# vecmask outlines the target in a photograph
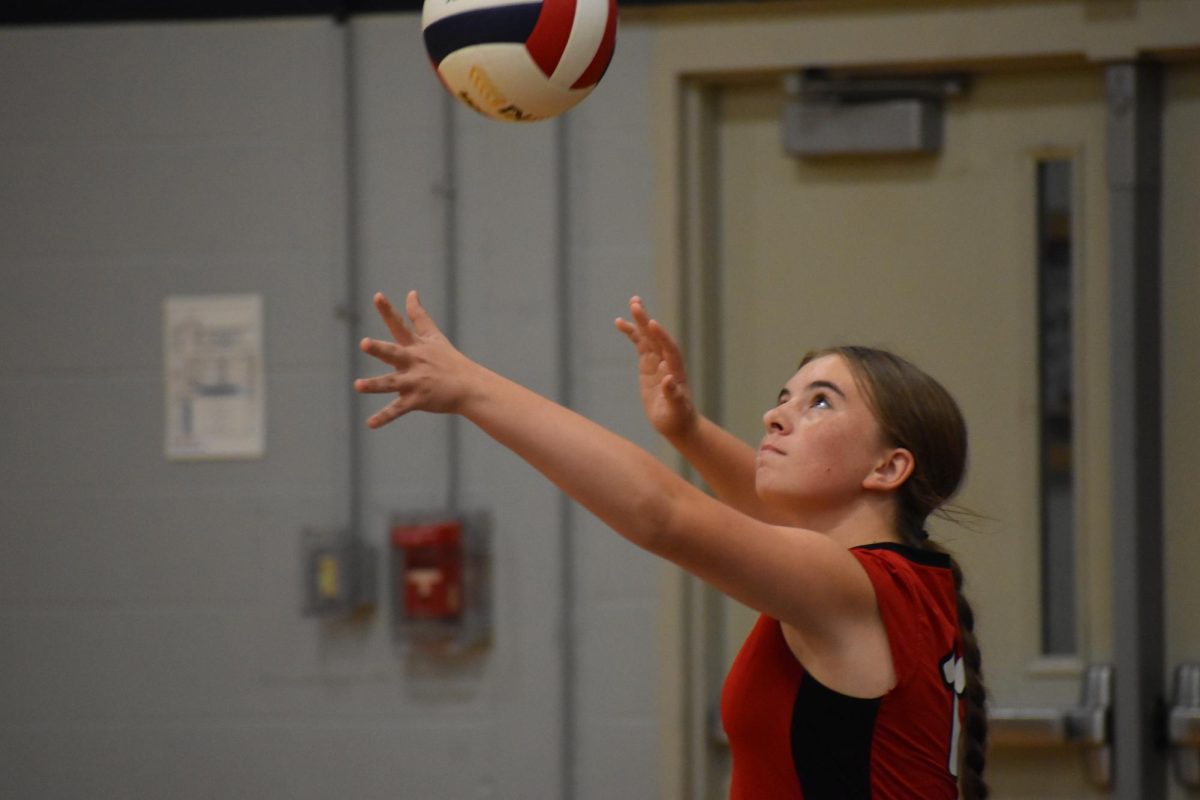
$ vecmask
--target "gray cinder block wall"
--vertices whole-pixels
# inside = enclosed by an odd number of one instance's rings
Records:
[[[370,292],[419,288],[435,315],[455,311],[459,346],[492,366],[654,447],[635,400],[634,363],[610,322],[633,292],[653,298],[650,117],[647,85],[652,31],[623,25],[611,70],[595,94],[562,121],[506,127],[457,108],[450,119],[421,47],[415,15],[356,18],[348,29],[326,19],[0,30],[0,488],[0,796],[18,798],[419,798],[656,797],[659,780],[657,582],[661,567],[563,499],[534,472],[468,427],[453,437],[444,418],[412,418],[377,433],[353,426],[379,401],[353,398],[346,302],[368,315]],[[481,655],[448,663],[406,656],[392,638],[386,609],[361,625],[332,624],[302,617],[300,530],[345,525],[355,504],[365,538],[382,547],[392,515],[442,508],[450,495],[493,518],[495,643]],[[264,459],[181,464],[164,458],[162,303],[169,295],[244,292],[264,296],[267,417]],[[447,237],[444,181],[448,153],[454,157],[456,230]],[[347,298],[350,257],[358,266],[356,297]],[[447,281],[447,253],[457,251],[457,280]],[[450,489],[450,458],[457,459],[458,488]],[[356,452],[359,492],[349,484]],[[364,332],[383,334],[367,315]]]

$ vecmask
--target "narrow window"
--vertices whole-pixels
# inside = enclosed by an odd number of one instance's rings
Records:
[[[1037,167],[1039,326],[1041,529],[1042,653],[1048,656],[1067,656],[1077,653],[1077,624],[1073,441],[1072,202],[1072,163],[1068,160],[1042,160]]]

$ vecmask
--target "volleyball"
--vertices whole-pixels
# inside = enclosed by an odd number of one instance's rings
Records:
[[[617,16],[616,0],[535,0],[529,3],[510,0],[424,0],[422,18],[423,39],[435,71],[448,91],[472,109],[493,119],[515,122],[539,121],[563,113],[583,100],[597,85],[607,69],[615,47]]]

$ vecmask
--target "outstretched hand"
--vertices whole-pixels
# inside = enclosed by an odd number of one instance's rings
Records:
[[[616,328],[626,335],[634,345],[638,354],[639,386],[646,417],[657,432],[669,438],[685,433],[697,420],[680,347],[669,333],[655,320],[649,316],[640,298],[635,296],[630,302],[631,322],[619,317],[615,322]]]
[[[441,332],[420,302],[416,291],[410,291],[406,298],[405,310],[411,327],[381,292],[373,297],[374,305],[391,333],[393,342],[367,338],[360,343],[361,350],[394,368],[392,373],[354,381],[354,389],[361,393],[397,394],[396,398],[367,420],[370,428],[378,428],[413,410],[450,414],[458,410],[469,390],[472,372],[478,366],[455,349]]]

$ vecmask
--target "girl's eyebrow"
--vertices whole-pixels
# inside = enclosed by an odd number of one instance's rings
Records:
[[[811,390],[817,388],[824,388],[832,391],[844,399],[845,399],[845,395],[837,385],[831,382],[822,380],[810,382],[806,388],[806,390]]]

